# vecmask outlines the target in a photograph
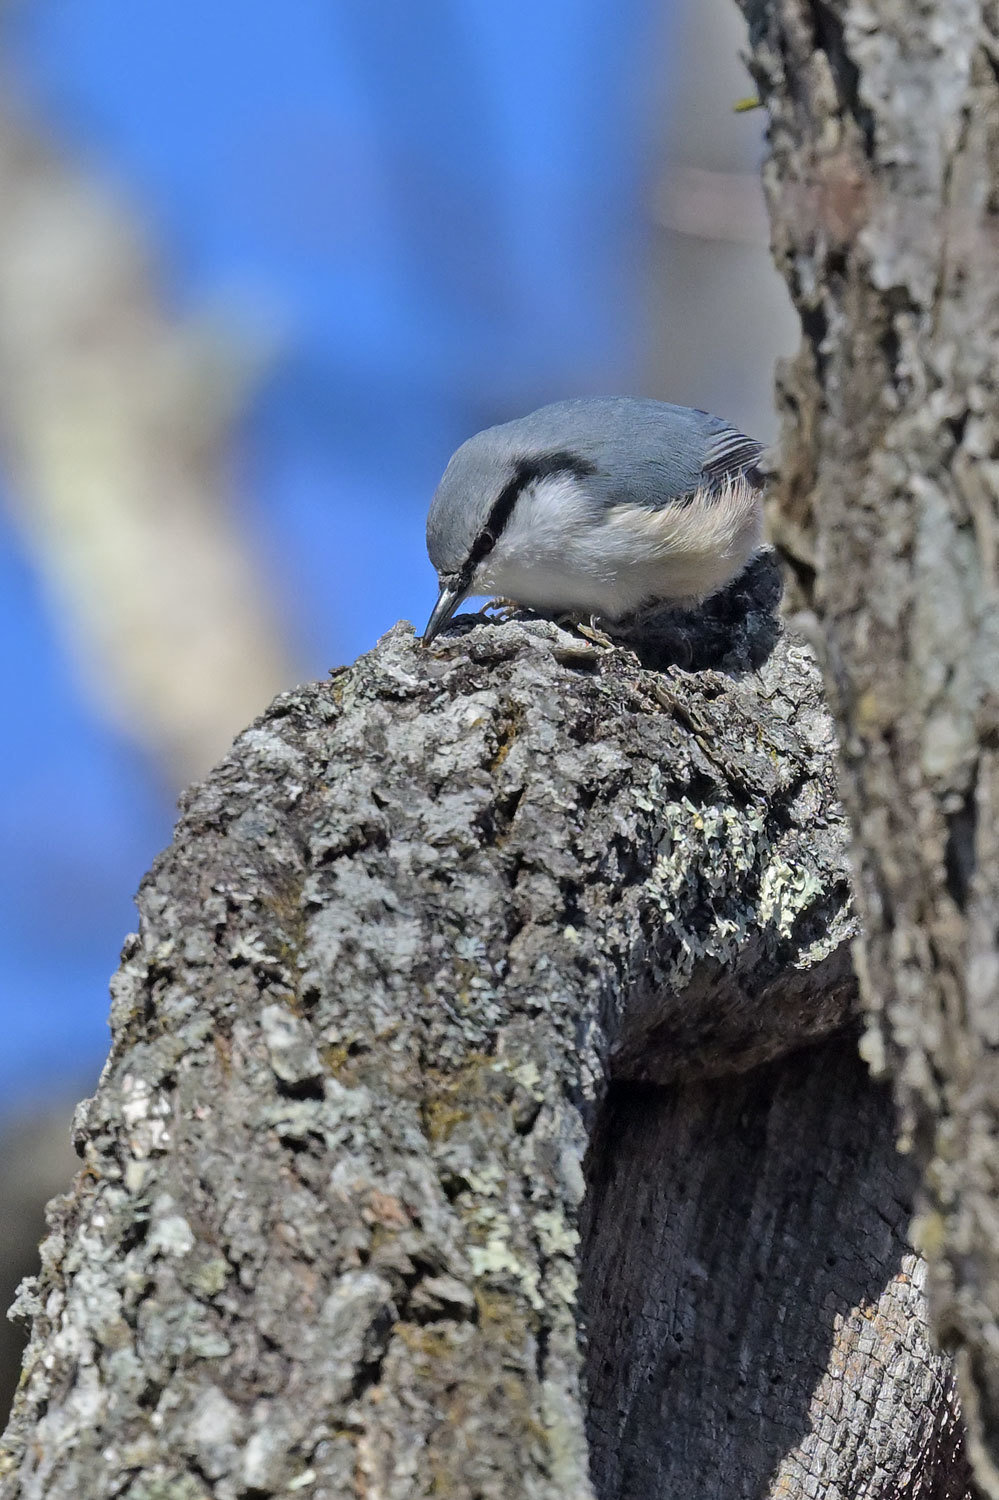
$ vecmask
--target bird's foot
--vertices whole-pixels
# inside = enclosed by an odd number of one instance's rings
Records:
[[[504,622],[516,614],[521,614],[524,607],[512,600],[500,597],[491,599],[486,603],[481,612],[487,619]]]
[[[606,649],[617,649],[617,644],[598,624],[599,616],[591,615],[587,623],[577,621],[575,627],[578,633],[588,640]]]

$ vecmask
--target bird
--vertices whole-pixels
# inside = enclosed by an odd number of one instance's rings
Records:
[[[706,411],[645,398],[576,398],[549,404],[525,416],[480,431],[455,450],[432,499],[427,520],[427,549],[439,581],[439,594],[421,641],[430,645],[468,595],[494,595],[538,611],[622,621],[651,606],[695,603],[715,594],[739,574],[762,545],[762,445],[726,421]]]

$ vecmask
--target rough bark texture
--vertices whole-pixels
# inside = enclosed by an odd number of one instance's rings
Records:
[[[744,0],[756,72],[771,115],[772,158],[767,171],[776,253],[801,315],[806,341],[781,381],[785,433],[783,475],[774,498],[775,532],[796,564],[803,599],[818,618],[827,681],[844,757],[846,802],[856,836],[857,891],[864,923],[868,1059],[888,1067],[925,1172],[921,1238],[932,1253],[934,1306],[940,1335],[958,1348],[979,1474],[992,1495],[999,1495],[999,585],[999,9],[993,0]]]
[[[113,986],[113,1051],[96,1097],[79,1114],[83,1173],[53,1214],[40,1285],[24,1295],[35,1324],[0,1481],[2,1499],[257,1500],[272,1496],[463,1497],[870,1496],[947,1500],[967,1494],[949,1365],[928,1343],[922,1264],[905,1243],[912,1171],[895,1150],[891,1104],[856,1062],[844,826],[835,795],[831,730],[808,649],[785,637],[755,674],[643,670],[634,657],[537,622],[480,623],[424,652],[400,626],[354,668],[281,697],[186,804],[176,837],[141,889],[140,923]],[[722,635],[733,667],[771,623],[753,611]],[[590,1321],[587,1413],[580,1330]]]
[[[904,1495],[958,1500],[968,1492],[960,1427],[942,1362],[927,1351],[924,1264],[906,1243],[915,1173],[895,1152],[893,1108],[887,1090],[872,1087],[851,1033],[716,1088],[700,1082],[669,1091],[613,1090],[592,1169],[593,1190],[584,1215],[582,1300],[589,1313],[588,1377],[592,1474],[600,1496],[805,1496]]]

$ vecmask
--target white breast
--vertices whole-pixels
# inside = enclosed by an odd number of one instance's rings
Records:
[[[493,551],[482,561],[473,592],[497,594],[535,608],[577,610],[618,618],[654,601],[696,601],[716,592],[739,573],[763,541],[760,496],[740,477],[716,494],[700,491],[689,500],[655,510],[628,504],[609,508],[587,495],[584,482],[567,473],[536,481],[524,491]]]

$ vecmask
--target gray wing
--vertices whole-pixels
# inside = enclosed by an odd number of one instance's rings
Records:
[[[585,486],[596,501],[603,504],[636,503],[652,509],[686,500],[699,490],[719,493],[728,481],[741,476],[756,488],[762,481],[755,468],[763,447],[721,418],[702,410],[643,398],[617,397],[576,399],[545,406],[527,416],[480,433],[469,444],[479,459],[488,452],[499,466],[520,459],[567,452],[594,466]]]
[[[729,481],[742,476],[754,489],[763,483],[756,466],[764,447],[725,420],[706,411],[642,398],[619,397],[576,400],[554,404],[500,430],[528,439],[531,447],[569,447],[608,472],[609,484],[591,483],[591,489],[604,491],[611,502],[627,498],[653,508],[685,499],[701,489],[717,494]]]
[[[712,435],[703,458],[701,473],[704,486],[713,492],[720,489],[726,482],[742,476],[755,488],[762,487],[763,479],[757,467],[758,461],[764,450],[763,445],[731,426],[724,424]]]

